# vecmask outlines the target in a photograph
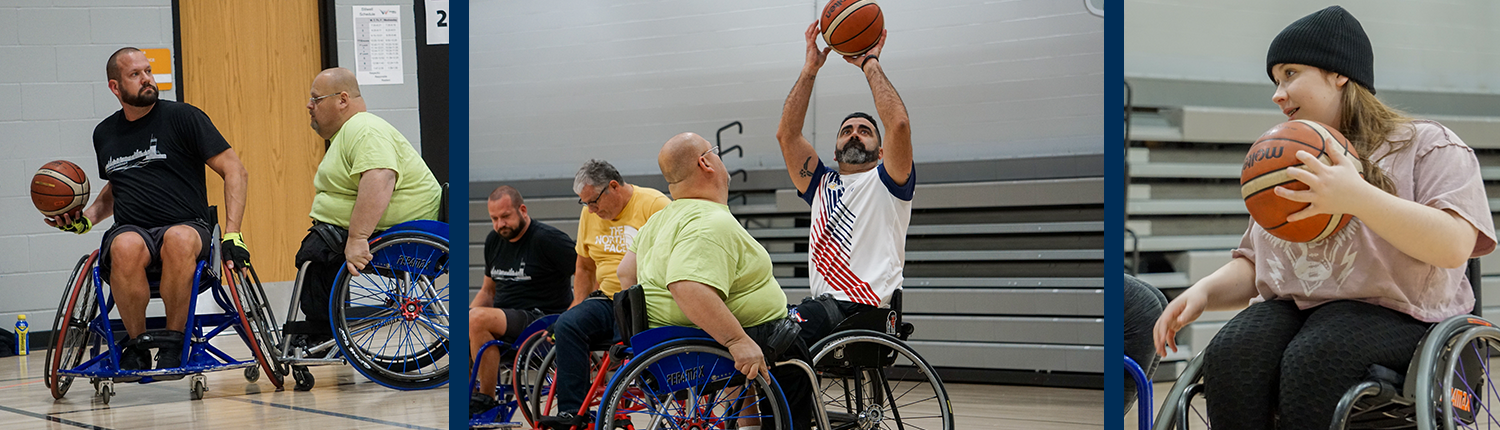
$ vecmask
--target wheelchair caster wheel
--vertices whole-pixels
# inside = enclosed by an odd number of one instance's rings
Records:
[[[108,405],[115,392],[113,386],[114,382],[112,380],[104,379],[95,379],[96,385],[96,390],[100,396],[103,404]]]
[[[245,367],[244,376],[247,382],[254,383],[259,379],[260,375],[260,368],[257,366],[253,366],[249,367]]]
[[[292,375],[295,381],[294,391],[309,391],[314,387],[315,379],[312,374],[306,367],[294,366],[292,369]]]
[[[93,386],[96,393],[96,394],[100,392],[101,382],[102,381],[98,378],[90,378],[90,382],[92,386]]]
[[[207,390],[206,383],[206,378],[201,374],[194,374],[191,379],[191,383],[190,400],[201,400]]]

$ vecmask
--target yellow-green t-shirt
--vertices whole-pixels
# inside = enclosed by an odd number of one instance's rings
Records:
[[[646,298],[649,327],[674,326],[697,327],[682,312],[667,287],[671,283],[685,280],[698,282],[714,288],[742,327],[751,327],[787,317],[786,296],[774,278],[769,254],[736,220],[726,205],[695,199],[681,199],[673,202],[651,219],[640,231],[630,248],[636,255],[638,282],[642,285]]]
[[[604,220],[590,212],[587,207],[582,208],[576,241],[575,250],[578,255],[592,259],[595,264],[595,279],[600,285],[600,290],[612,297],[621,290],[616,271],[627,247],[640,229],[652,216],[670,203],[670,199],[658,190],[636,185],[629,201],[615,220]]]
[[[357,196],[359,182],[363,172],[373,169],[390,169],[397,174],[395,187],[389,204],[376,226],[379,231],[406,221],[437,218],[441,197],[441,187],[419,154],[402,134],[385,120],[367,112],[360,112],[349,118],[331,140],[331,145],[318,167],[313,183],[316,191],[310,215],[313,219],[348,228]]]

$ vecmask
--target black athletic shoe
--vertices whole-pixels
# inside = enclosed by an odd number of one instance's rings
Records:
[[[139,346],[136,339],[132,339],[127,337],[127,339],[121,343],[120,363],[119,364],[121,370],[139,370],[150,369],[152,364],[150,351],[146,348]]]
[[[591,414],[586,414],[582,416],[576,416],[574,413],[565,411],[556,416],[543,416],[537,422],[544,428],[554,430],[569,430],[574,428],[581,429],[587,428],[589,424],[593,422]]]
[[[471,394],[471,398],[469,404],[470,417],[475,416],[495,408],[501,404],[495,397],[481,393],[476,392]]]

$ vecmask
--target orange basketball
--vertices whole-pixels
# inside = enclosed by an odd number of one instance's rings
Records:
[[[1299,150],[1308,152],[1326,164],[1331,164],[1328,151],[1340,151],[1354,164],[1356,169],[1362,171],[1356,154],[1346,138],[1336,130],[1313,121],[1294,120],[1279,124],[1262,135],[1254,144],[1245,158],[1241,173],[1242,197],[1254,221],[1273,236],[1292,242],[1313,242],[1329,237],[1347,225],[1352,217],[1346,214],[1322,214],[1295,222],[1286,222],[1288,216],[1306,208],[1309,204],[1289,200],[1276,195],[1273,190],[1277,185],[1293,190],[1308,190],[1307,185],[1288,176],[1284,169],[1304,164],[1295,157]]]
[[[31,183],[31,196],[34,204],[46,217],[53,217],[66,213],[80,210],[87,204],[90,193],[89,183],[83,170],[76,164],[63,160],[57,160],[46,164],[36,172]]]
[[[883,14],[874,0],[832,0],[825,7],[820,19],[820,24],[826,44],[840,55],[853,56],[860,55],[873,48],[878,41],[883,30]]]

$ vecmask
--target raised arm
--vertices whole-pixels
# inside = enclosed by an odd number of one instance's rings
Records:
[[[813,146],[803,135],[802,131],[816,75],[826,59],[830,48],[817,49],[818,22],[814,21],[805,32],[806,48],[806,61],[796,82],[784,105],[783,112],[776,134],[788,172],[798,192],[806,192],[814,171],[819,161]]]
[[[860,67],[867,78],[880,119],[885,123],[886,133],[882,140],[883,154],[885,169],[897,185],[905,185],[909,178],[912,167],[912,159],[911,134],[908,113],[901,98],[886,76],[881,67],[879,57],[886,39],[886,33],[883,29],[881,37],[874,47],[861,56],[853,57],[846,56],[845,60]]]

